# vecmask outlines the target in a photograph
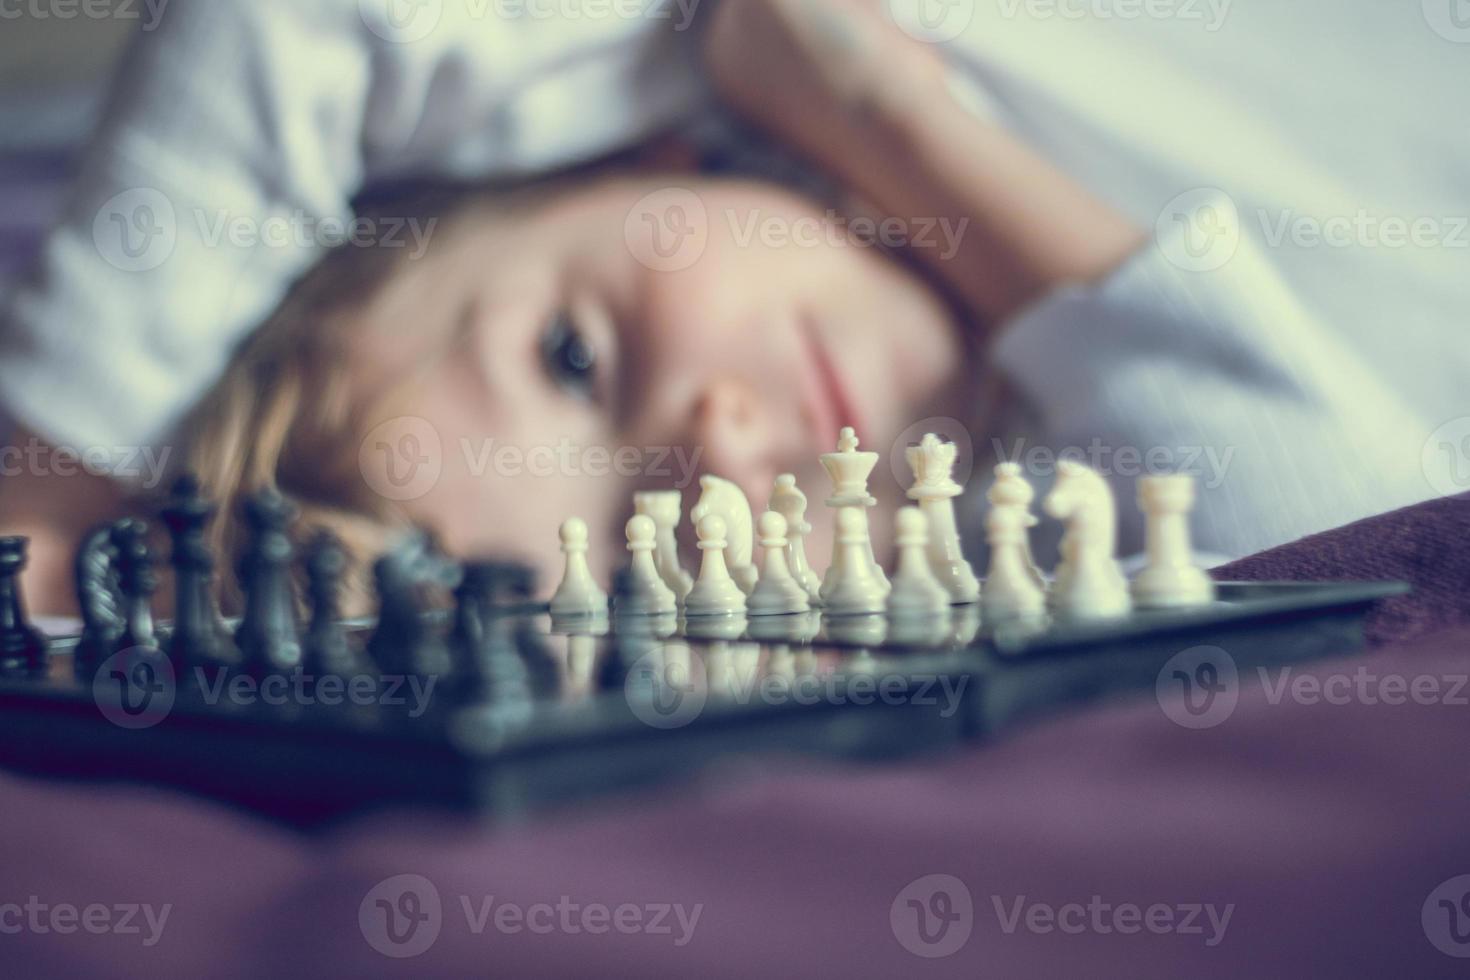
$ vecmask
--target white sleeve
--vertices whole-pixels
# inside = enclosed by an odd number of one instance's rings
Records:
[[[35,275],[16,290],[0,330],[0,393],[4,411],[60,445],[128,448],[158,440],[219,374],[234,344],[263,319],[325,247],[350,233],[351,199],[367,182],[408,174],[479,177],[536,173],[618,149],[678,119],[705,99],[681,4],[654,4],[662,16],[549,18],[534,4],[518,5],[521,16],[506,17],[507,5],[469,0],[173,0],[152,30],[139,33],[125,59],[64,216],[43,247]],[[362,231],[388,247],[415,247],[412,234],[385,228]]]
[[[1195,525],[1197,549],[1239,556],[1431,496],[1419,448],[1427,429],[1338,336],[1304,309],[1247,236],[1223,265],[1198,272],[1181,227],[1178,239],[1160,238],[1100,284],[1059,290],[1006,325],[993,350],[998,369],[1023,393],[1037,419],[1046,457],[1068,448],[1107,473],[1120,497],[1122,549],[1135,550],[1141,542],[1141,521],[1132,497],[1135,477],[1146,471],[1183,470],[1199,475],[1202,485]],[[1235,213],[1222,200],[1216,214]]]

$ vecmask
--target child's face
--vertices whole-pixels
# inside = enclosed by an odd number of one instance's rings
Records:
[[[855,425],[865,447],[885,454],[871,482],[882,505],[873,517],[880,554],[888,536],[884,515],[902,496],[886,459],[904,428],[932,414],[951,414],[967,370],[959,331],[946,305],[915,275],[878,251],[809,235],[824,213],[814,205],[774,187],[690,178],[681,185],[696,194],[706,213],[682,212],[708,231],[702,254],[692,236],[666,272],[653,268],[645,212],[660,220],[672,198],[639,204],[666,184],[628,178],[588,184],[515,214],[475,211],[394,280],[353,329],[369,340],[354,349],[353,379],[363,401],[413,379],[376,411],[360,457],[364,477],[374,490],[398,499],[409,517],[436,530],[453,553],[509,555],[527,559],[551,579],[559,569],[557,526],[568,516],[580,516],[592,527],[592,565],[602,576],[625,559],[623,529],[635,490],[680,487],[686,494],[681,537],[692,540],[686,515],[699,495],[697,476],[713,472],[742,486],[758,516],[779,473],[794,472],[809,499],[814,564],[825,566],[830,522],[822,505],[831,487],[816,457],[834,449],[840,426]],[[807,235],[782,244],[767,228]]]

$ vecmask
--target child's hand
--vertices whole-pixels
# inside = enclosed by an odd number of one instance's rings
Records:
[[[717,89],[731,105],[799,150],[887,215],[906,223],[912,253],[942,277],[981,322],[999,323],[1060,284],[1101,278],[1118,266],[1142,242],[1142,234],[1112,209],[1003,130],[974,116],[951,96],[940,49],[907,36],[886,16],[880,0],[740,0],[720,6],[706,38],[706,62]],[[940,220],[962,233],[957,249],[919,248],[920,231]]]

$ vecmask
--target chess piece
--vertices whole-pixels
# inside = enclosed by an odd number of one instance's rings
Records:
[[[837,510],[837,521],[841,523],[843,510],[855,509],[863,513],[862,526],[867,527],[866,508],[874,507],[878,501],[868,493],[868,480],[879,459],[877,452],[858,452],[859,441],[853,428],[845,426],[840,433],[836,452],[823,454],[820,461],[834,485],[833,493],[825,502],[827,506]],[[873,555],[870,537],[866,542],[867,577],[878,584],[879,588],[886,594],[890,584]],[[820,597],[823,603],[827,603],[833,575],[830,568],[821,588]],[[832,566],[836,565],[840,554],[844,549],[839,535],[834,541]]]
[[[461,700],[494,707],[524,706],[528,712],[531,695],[530,677],[519,653],[513,624],[505,617],[495,615],[493,609],[497,590],[503,586],[503,569],[492,563],[473,563],[466,566],[455,592],[456,606],[449,644],[454,665],[452,673],[454,694]]]
[[[456,570],[434,551],[430,539],[424,533],[415,533],[377,561],[373,573],[379,611],[378,623],[368,642],[367,653],[383,673],[394,678],[442,676],[451,670],[452,660],[449,650],[425,615],[424,591],[433,588],[456,585]]]
[[[1115,558],[1116,542],[1116,516],[1113,495],[1105,480],[1094,471],[1074,460],[1061,460],[1057,467],[1057,480],[1042,507],[1049,516],[1068,522],[1060,545],[1061,561],[1052,592],[1052,604],[1058,615],[1078,619],[1110,618],[1125,615],[1132,609],[1127,583]]]
[[[805,540],[812,530],[812,525],[804,519],[808,504],[805,494],[797,487],[795,475],[783,474],[777,477],[769,508],[784,517],[787,523],[788,551],[788,565],[792,576],[804,586],[812,603],[818,602],[820,597],[821,578],[810,568],[805,548]]]
[[[829,615],[844,616],[880,613],[884,611],[888,591],[874,573],[869,560],[872,554],[866,512],[862,507],[842,506],[837,511],[836,550],[833,563],[823,584],[824,608]]]
[[[730,616],[744,613],[746,609],[746,595],[732,577],[726,565],[725,553],[729,545],[725,520],[716,514],[707,514],[698,521],[696,528],[702,559],[698,576],[685,601],[685,615],[691,617]]]
[[[589,532],[586,523],[579,518],[573,517],[566,520],[560,528],[561,549],[565,557],[565,569],[563,578],[551,600],[550,612],[557,617],[590,616],[608,612],[608,596],[593,579],[587,559]]]
[[[655,562],[657,527],[653,518],[645,515],[635,515],[626,525],[627,548],[631,556],[630,563],[626,570],[626,582],[623,590],[615,592],[617,612],[628,614],[648,614],[657,615],[677,612],[677,600],[674,590],[668,586],[660,575]]]
[[[1036,521],[1016,495],[1004,497],[1006,502],[996,503],[987,514],[986,523],[987,539],[990,551],[990,564],[981,600],[985,617],[1005,620],[1033,618],[1045,615],[1046,593],[1035,577],[1035,569],[1030,565],[1029,532]]]
[[[924,513],[917,507],[903,507],[898,511],[895,520],[897,555],[895,571],[887,601],[887,609],[890,615],[911,617],[934,616],[947,612],[950,602],[949,593],[933,574],[928,557],[928,521]]]
[[[720,517],[725,524],[727,545],[724,561],[731,577],[747,595],[754,589],[758,576],[753,560],[754,521],[749,501],[737,485],[727,480],[713,476],[701,477],[702,496],[690,514],[696,525],[705,517],[712,515]]]
[[[191,667],[222,667],[236,660],[232,639],[215,603],[212,587],[214,561],[205,542],[205,529],[215,510],[204,497],[196,478],[186,474],[175,483],[168,506],[159,514],[171,537],[171,563],[174,574],[174,621],[167,652],[178,677]]]
[[[90,678],[105,659],[114,652],[116,642],[124,627],[118,582],[117,553],[113,541],[112,524],[107,524],[93,530],[84,539],[75,556],[73,573],[74,587],[83,627],[73,654],[74,671],[78,678]]]
[[[281,495],[273,491],[264,491],[250,498],[245,505],[244,512],[249,531],[249,541],[241,558],[239,573],[244,595],[242,619],[235,638],[245,669],[253,676],[260,677],[289,672],[301,666],[302,653],[290,572],[293,549],[288,536],[288,529],[296,511]]]
[[[1011,507],[1018,509],[1023,519],[1023,531],[1027,532],[1039,523],[1039,519],[1029,512],[1036,492],[1025,478],[1020,464],[1012,462],[1002,462],[994,467],[995,480],[987,494],[987,499],[992,508]],[[1033,558],[1029,533],[1023,533],[1022,544],[1022,560],[1029,576],[1037,588],[1045,592],[1046,580]]]
[[[341,621],[340,593],[342,581],[348,567],[348,557],[340,541],[330,531],[320,530],[307,545],[305,557],[306,589],[310,618],[302,643],[302,660],[304,672],[312,678],[331,676],[342,677],[360,676],[363,666],[354,652]]]
[[[751,616],[782,615],[807,612],[810,608],[810,602],[805,588],[793,575],[787,564],[788,548],[788,526],[784,517],[772,510],[761,515],[758,524],[761,545],[764,550],[764,560],[759,581],[749,597],[748,608]]]
[[[48,643],[44,635],[28,622],[21,584],[21,575],[27,563],[28,538],[23,537],[0,537],[0,673],[35,675],[45,673],[47,664]]]
[[[118,634],[112,653],[135,651],[154,651],[158,649],[151,603],[158,584],[152,556],[147,544],[148,525],[136,519],[124,519],[113,525],[111,536],[117,559],[119,593],[122,598],[123,629]]]
[[[1145,534],[1146,566],[1132,582],[1132,595],[1138,606],[1146,608],[1170,608],[1208,604],[1214,600],[1216,592],[1214,582],[1206,572],[1194,565],[1188,518],[1196,500],[1196,483],[1189,475],[1159,475],[1142,477],[1138,484],[1138,505],[1146,517]]]
[[[915,477],[915,482],[906,495],[916,501],[928,519],[930,563],[935,575],[949,593],[953,604],[973,603],[980,597],[980,585],[963,554],[954,511],[954,500],[963,490],[952,478],[958,451],[953,443],[944,442],[932,433],[924,436],[920,444],[906,449],[906,459]]]
[[[675,593],[676,599],[681,601],[693,585],[693,577],[681,567],[677,539],[677,528],[682,515],[682,493],[677,490],[664,491],[645,491],[634,494],[635,513],[651,517],[656,525],[656,547],[654,553],[655,564],[665,584]]]

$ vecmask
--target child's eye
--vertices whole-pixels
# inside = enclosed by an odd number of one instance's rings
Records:
[[[595,351],[582,335],[569,316],[564,313],[554,319],[542,337],[541,344],[544,364],[549,378],[556,384],[581,397],[589,397],[592,393],[596,364]]]

